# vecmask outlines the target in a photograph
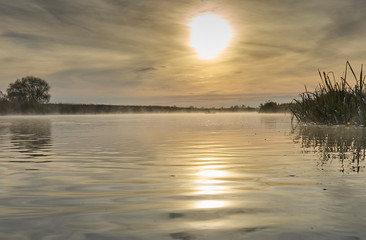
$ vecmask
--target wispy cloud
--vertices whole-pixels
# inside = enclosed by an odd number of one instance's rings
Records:
[[[245,99],[250,100],[250,96],[293,96],[302,91],[304,85],[315,86],[318,81],[316,69],[342,71],[346,60],[353,60],[356,65],[362,62],[365,52],[363,45],[366,39],[364,10],[366,3],[361,0],[299,0],[280,0],[274,2],[270,0],[212,0],[187,0],[177,1],[155,0],[82,0],[78,1],[68,0],[59,1],[37,0],[0,1],[0,69],[0,89],[5,89],[10,82],[26,75],[33,75],[41,77],[51,82],[53,101],[87,101],[94,102],[98,100],[122,104],[135,102],[141,104],[145,101],[186,105],[194,103],[198,105],[237,103],[239,98],[246,105]],[[220,14],[230,22],[234,30],[234,38],[228,49],[217,60],[205,61],[196,58],[194,50],[188,45],[189,37],[189,20],[197,13],[212,12]]]
[[[135,71],[140,72],[146,72],[158,70],[156,68],[152,67],[143,67],[145,68],[140,68]]]

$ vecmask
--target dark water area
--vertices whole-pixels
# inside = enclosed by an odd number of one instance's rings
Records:
[[[0,239],[92,239],[163,240],[242,239],[366,239],[366,187],[365,162],[366,130],[358,127],[332,126],[309,126],[292,124],[290,115],[246,113],[221,114],[148,114],[53,116],[0,116]]]

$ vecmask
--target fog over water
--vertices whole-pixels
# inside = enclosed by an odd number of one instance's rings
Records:
[[[106,115],[2,116],[0,122],[0,239],[134,239],[178,239],[182,240],[211,239],[366,239],[366,210],[365,165],[366,131],[362,128],[338,126],[307,126],[291,123],[291,116],[283,114],[238,113],[233,114],[138,114]]]

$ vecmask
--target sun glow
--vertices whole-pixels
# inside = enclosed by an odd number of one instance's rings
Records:
[[[220,16],[215,14],[207,14],[195,17],[190,24],[191,30],[190,46],[196,49],[199,57],[205,59],[210,59],[214,58],[227,47],[232,37],[232,29],[228,23]]]

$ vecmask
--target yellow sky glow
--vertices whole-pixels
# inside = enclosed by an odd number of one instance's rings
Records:
[[[206,59],[210,59],[214,58],[225,49],[228,45],[231,39],[233,34],[232,29],[228,23],[220,16],[215,14],[208,14],[195,17],[190,24],[191,30],[190,46],[192,46],[197,52],[199,58]]]
[[[268,100],[282,103],[291,101],[304,91],[304,84],[312,91],[319,83],[318,71],[334,71],[337,80],[342,76],[346,60],[350,61],[355,70],[365,63],[364,51],[366,16],[363,12],[366,6],[366,1],[293,1],[291,5],[286,1],[276,1],[275,9],[271,0],[255,1],[232,0],[220,1],[172,1],[156,0],[153,5],[149,0],[101,1],[50,1],[29,0],[25,1],[3,1],[7,4],[0,4],[0,44],[0,91],[5,92],[9,84],[17,79],[30,75],[46,80],[51,86],[51,102],[132,105],[155,105],[189,107],[225,107],[245,105],[255,107]],[[355,23],[350,27],[346,23]]]

